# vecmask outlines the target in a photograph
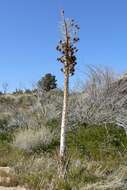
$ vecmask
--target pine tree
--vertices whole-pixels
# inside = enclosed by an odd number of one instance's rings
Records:
[[[51,90],[56,88],[57,86],[57,82],[56,84],[57,81],[55,76],[50,73],[47,73],[43,78],[42,76],[41,80],[39,80],[37,86],[38,84],[38,87],[47,92]]]

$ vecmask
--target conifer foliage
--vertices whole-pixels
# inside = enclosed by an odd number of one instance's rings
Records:
[[[50,73],[46,73],[48,74],[44,74],[46,75],[40,79],[42,80],[39,80],[37,86],[38,84],[38,87],[47,92],[53,89],[57,88],[57,82],[56,84],[57,81],[55,76]]]

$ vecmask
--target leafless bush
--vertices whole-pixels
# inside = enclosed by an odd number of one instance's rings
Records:
[[[3,82],[2,86],[3,88],[4,94],[6,94],[8,89],[8,83],[7,82]]]
[[[117,123],[118,118],[121,118],[127,107],[127,101],[126,94],[122,92],[125,91],[125,85],[126,87],[127,86],[127,82],[126,80],[126,85],[123,81],[123,77],[121,83],[120,83],[118,78],[116,78],[115,74],[108,69],[107,68],[95,67],[89,67],[87,77],[88,75],[88,77],[84,86],[84,88],[81,93],[73,93],[70,97],[70,102],[69,117],[70,123],[74,124],[74,126],[77,122],[84,123],[95,123],[93,124],[100,123]]]
[[[127,109],[126,111],[123,107],[123,110],[122,108],[120,112],[116,117],[116,123],[118,127],[122,127],[125,131],[127,135]]]
[[[45,117],[47,121],[55,118],[59,118],[61,117],[62,105],[62,95],[63,97],[62,91],[58,90],[60,89],[51,90],[50,92],[46,92],[46,93],[43,91],[39,89],[38,88],[37,95],[37,102],[33,107],[33,111],[35,112],[39,112]]]
[[[72,127],[80,123],[90,123],[94,124],[105,123],[115,123],[119,126],[127,129],[126,119],[127,117],[127,76],[119,78],[113,73],[110,69],[102,67],[90,66],[87,71],[87,79],[82,88],[82,91],[74,91],[70,93],[69,100],[68,121],[68,125]],[[61,116],[63,100],[63,92],[58,89],[52,90],[46,93],[40,89],[36,89],[36,91],[32,92],[30,96],[31,100],[27,103],[29,96],[27,96],[24,100],[24,95],[21,97],[10,96],[10,98],[14,100],[9,103],[10,100],[2,96],[0,110],[3,114],[3,110],[12,116],[12,124],[25,128],[40,128],[50,120],[55,119],[61,120]],[[23,99],[23,104],[18,104],[19,99]]]

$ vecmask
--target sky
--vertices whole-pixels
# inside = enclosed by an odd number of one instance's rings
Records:
[[[75,76],[71,78],[71,86],[77,82],[75,81],[85,80],[85,72],[87,65],[104,65],[114,70],[120,74],[127,71],[127,0],[0,0],[0,89],[2,89],[2,84],[7,82],[9,86],[8,90],[12,92],[16,88],[29,88],[39,80],[43,76],[47,73],[51,73],[56,76],[59,86],[63,88],[63,75],[60,70],[61,64],[57,62],[58,53],[56,50],[56,46],[60,38],[60,20],[61,22],[60,10],[64,8],[66,17],[75,19],[81,27],[79,34],[80,41],[78,45],[79,51],[77,55],[78,61]]]

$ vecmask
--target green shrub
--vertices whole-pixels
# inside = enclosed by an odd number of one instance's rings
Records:
[[[116,126],[108,124],[107,127],[103,126],[91,125],[93,126],[83,126],[79,127],[72,132],[72,131],[68,133],[67,140],[69,150],[74,152],[77,151],[80,155],[84,156],[84,155],[88,157],[89,159],[93,159],[98,160],[115,158],[120,156],[119,153],[123,156],[126,151],[127,145],[127,138],[124,129],[116,127]]]
[[[67,152],[66,159],[69,164],[67,168],[67,174],[65,180],[60,180],[58,176],[59,158],[55,150],[58,146],[59,141],[54,140],[55,135],[50,131],[56,131],[58,124],[54,119],[53,122],[49,121],[45,127],[48,132],[44,133],[41,129],[34,133],[34,138],[38,140],[34,141],[33,138],[33,129],[21,131],[18,131],[16,134],[18,139],[21,134],[20,140],[20,146],[14,147],[6,143],[0,144],[0,165],[4,166],[11,165],[15,170],[17,178],[20,184],[28,184],[29,189],[37,189],[35,190],[46,189],[58,190],[61,189],[65,190],[80,189],[84,189],[88,186],[96,185],[96,188],[99,184],[103,185],[109,183],[110,185],[111,180],[119,179],[122,187],[123,185],[123,181],[126,177],[126,162],[127,154],[126,150],[127,146],[127,138],[125,133],[123,129],[110,124],[106,126],[88,125],[84,125],[80,126],[76,129],[67,133]],[[38,145],[34,142],[40,142],[40,138],[38,139],[38,134],[40,133],[46,136],[47,140],[49,140],[50,134],[52,134],[52,141],[48,141],[45,146],[42,146],[44,151],[42,152],[38,151]],[[31,144],[33,147],[32,151],[28,151],[27,149]],[[25,141],[27,147],[22,150],[22,145]],[[26,143],[26,139],[28,139],[28,144]],[[58,142],[54,145],[53,144],[54,142]],[[116,178],[120,176],[122,178]],[[50,152],[51,148],[53,151]],[[94,187],[90,189],[94,189]]]
[[[0,119],[0,142],[11,142],[13,138],[12,129],[12,127],[8,125],[8,120],[6,119]]]
[[[17,162],[22,160],[22,156],[23,158],[25,155],[25,158],[27,154],[24,152],[16,148],[13,148],[9,143],[5,142],[1,143],[0,144],[0,166],[12,166],[16,165]]]
[[[47,128],[50,128],[48,129],[52,132],[55,131],[60,132],[60,121],[54,118],[54,119],[49,120],[46,124]]]

